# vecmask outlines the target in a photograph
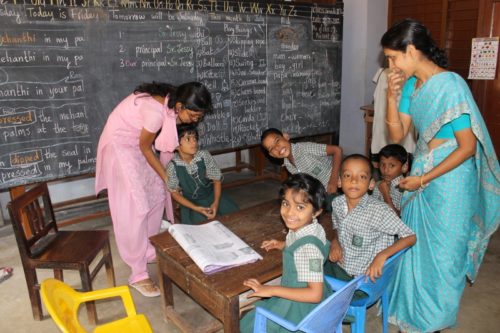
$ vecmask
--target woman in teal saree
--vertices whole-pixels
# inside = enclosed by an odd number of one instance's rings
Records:
[[[443,52],[439,50],[425,27],[415,20],[407,19],[391,27],[382,38],[381,43],[392,71],[388,77],[388,107],[386,121],[391,139],[397,142],[404,138],[412,123],[418,131],[418,142],[410,175],[401,181],[399,186],[405,190],[401,205],[402,209],[401,218],[417,234],[417,242],[404,256],[397,272],[390,299],[389,320],[405,332],[433,332],[455,325],[461,297],[466,283],[466,277],[474,282],[490,236],[499,226],[500,190],[500,167],[484,122],[465,81],[457,74],[446,71],[447,61]],[[417,77],[411,88],[410,107],[407,113],[397,112],[397,100],[405,79],[413,76]]]

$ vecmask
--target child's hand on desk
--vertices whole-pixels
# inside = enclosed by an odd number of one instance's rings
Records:
[[[212,203],[212,204],[209,208],[209,216],[206,216],[210,219],[214,218],[217,215],[218,205],[217,203]]]
[[[283,250],[285,243],[284,241],[280,241],[273,239],[271,240],[262,241],[264,242],[261,244],[261,248],[266,249],[264,250],[268,251],[272,249],[276,249]]]
[[[272,290],[272,286],[262,285],[258,280],[254,279],[248,279],[243,282],[245,286],[249,287],[254,290],[254,292],[249,294],[246,296],[247,298],[254,297],[270,297],[274,296],[269,292]]]
[[[212,209],[210,208],[198,206],[196,210],[199,213],[205,216],[209,219],[213,217],[211,217],[212,213]]]

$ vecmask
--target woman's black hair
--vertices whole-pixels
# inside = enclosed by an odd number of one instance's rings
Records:
[[[381,38],[381,44],[383,48],[391,49],[392,50],[406,52],[407,46],[412,44],[418,50],[422,52],[427,58],[442,68],[448,68],[448,61],[445,52],[439,48],[431,36],[430,31],[423,25],[419,22],[410,18],[408,18],[393,25]]]
[[[165,83],[161,83],[153,81],[152,83],[143,83],[135,88],[134,93],[134,94],[145,93],[146,93],[152,96],[157,96],[166,97],[170,95],[175,94],[177,87],[170,84]]]
[[[134,91],[135,94],[143,93],[147,93],[152,96],[168,97],[168,107],[172,109],[178,101],[185,108],[196,112],[209,113],[213,110],[211,95],[207,88],[202,83],[196,82],[188,82],[177,87],[169,84],[154,82],[150,83],[144,83],[138,86]]]
[[[199,136],[196,125],[195,124],[187,123],[185,124],[179,124],[175,127],[177,127],[177,131],[178,139],[180,140],[183,136],[191,134],[194,134],[196,139],[198,140]]]
[[[313,207],[315,212],[319,211],[319,210],[324,208],[325,203],[327,194],[325,189],[321,182],[317,179],[307,174],[303,173],[298,173],[290,176],[282,185],[280,189],[280,196],[283,200],[286,191],[290,189],[294,191],[302,191],[305,195],[306,202],[311,203]]]
[[[391,144],[384,146],[379,152],[379,160],[381,156],[382,157],[388,158],[392,157],[404,164],[408,161],[408,153],[404,147],[398,144]]]

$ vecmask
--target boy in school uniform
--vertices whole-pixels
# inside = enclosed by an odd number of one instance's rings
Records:
[[[337,184],[338,175],[342,158],[342,150],[339,146],[307,142],[291,143],[289,140],[289,135],[275,128],[269,128],[262,133],[261,138],[261,146],[268,152],[271,157],[278,159],[283,159],[283,163],[290,174],[303,173],[307,174],[319,180],[323,185],[327,191],[327,212],[331,209],[330,203],[337,194],[338,189]]]
[[[198,133],[196,127],[190,124],[183,124],[177,126],[179,145],[173,158],[167,166],[167,174],[168,176],[167,187],[171,193],[173,199],[181,205],[181,223],[186,224],[198,224],[203,221],[214,218],[217,215],[225,215],[239,210],[238,206],[230,199],[226,196],[222,194],[221,180],[222,176],[221,172],[214,159],[207,150],[198,150]]]
[[[334,233],[330,248],[329,259],[332,263],[325,264],[325,274],[332,275],[338,279],[348,281],[361,274],[366,274],[372,281],[381,276],[383,267],[387,259],[397,252],[416,243],[416,237],[413,231],[407,227],[391,208],[384,202],[375,199],[367,193],[369,189],[373,189],[375,183],[372,177],[372,165],[369,159],[362,155],[354,154],[346,157],[342,163],[338,185],[342,189],[344,194],[335,198],[332,203],[332,217]],[[355,298],[363,297],[364,292],[356,292]],[[399,238],[395,241],[394,235]]]
[[[379,168],[382,179],[377,183],[373,191],[372,196],[377,199],[385,202],[400,216],[401,204],[401,200],[403,192],[398,186],[400,181],[404,178],[404,174],[408,171],[409,167],[408,154],[405,148],[398,144],[389,144],[382,148],[379,153]]]

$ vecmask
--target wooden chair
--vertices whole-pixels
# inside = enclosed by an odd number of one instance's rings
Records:
[[[92,281],[100,270],[105,264],[107,274],[108,286],[116,286],[109,240],[109,232],[105,230],[71,231],[60,231],[57,226],[51,201],[46,183],[41,183],[14,199],[7,205],[11,219],[23,266],[34,319],[42,320],[43,314],[40,295],[40,286],[38,282],[36,269],[53,269],[55,278],[63,282],[63,270],[78,270],[81,278],[83,291],[92,291]],[[86,304],[90,323],[95,325],[98,321],[94,302],[90,302]],[[91,264],[102,250],[102,256],[91,272],[90,268]]]

